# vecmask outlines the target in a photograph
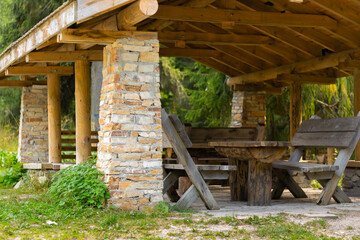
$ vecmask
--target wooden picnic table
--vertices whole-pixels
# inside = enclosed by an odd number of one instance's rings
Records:
[[[231,200],[236,201],[247,201],[249,206],[259,206],[270,205],[271,201],[272,173],[272,162],[280,159],[286,151],[290,145],[290,142],[272,141],[223,141],[219,142],[209,142],[210,146],[215,147],[216,151],[229,159],[229,164],[237,166],[237,170],[230,173]]]

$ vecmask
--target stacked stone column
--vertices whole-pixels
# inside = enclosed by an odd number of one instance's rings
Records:
[[[247,92],[237,91],[233,91],[232,108],[232,120],[230,126],[233,127],[256,127],[258,124],[265,125],[266,121],[266,99],[265,92],[259,92],[251,91]]]
[[[24,87],[22,91],[20,120],[19,137],[18,160],[24,163],[48,163],[48,122],[47,99],[47,86],[41,86],[35,85],[31,87]]]
[[[109,203],[121,209],[128,210],[140,210],[153,205],[163,200],[162,195],[162,139],[159,67],[159,40],[149,40],[141,41],[133,39],[121,39],[111,45],[107,46],[104,50],[103,81],[100,102],[100,125],[97,168],[105,173],[105,182],[108,186],[111,196]]]

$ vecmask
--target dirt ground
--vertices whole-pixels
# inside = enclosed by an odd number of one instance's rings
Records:
[[[286,214],[288,219],[293,222],[302,224],[317,219],[324,219],[328,226],[323,230],[325,235],[343,238],[350,239],[354,236],[360,236],[360,193],[356,196],[350,197],[353,203],[339,204],[332,200],[330,205],[324,206],[320,206],[316,204],[316,200],[322,191],[318,189],[306,188],[304,190],[309,198],[301,199],[294,199],[290,192],[285,191],[281,199],[272,201],[271,206],[247,206],[246,202],[238,202],[230,201],[230,191],[228,187],[211,186],[211,190],[221,209],[214,211],[207,210],[201,200],[199,199],[192,205],[191,209],[199,212],[194,215],[202,219],[204,216],[215,217],[220,217],[233,216],[240,219],[245,219],[254,216],[265,217],[270,215],[275,216],[281,214]]]

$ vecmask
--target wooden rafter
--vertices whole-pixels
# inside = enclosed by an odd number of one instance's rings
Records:
[[[7,76],[29,75],[44,75],[51,74],[66,75],[70,75],[74,74],[74,70],[72,66],[18,66],[16,67],[10,67],[6,69],[5,74]]]
[[[201,58],[208,57],[206,58],[215,57],[219,57],[220,55],[220,53],[218,51],[210,49],[201,49],[183,48],[160,48],[159,54],[161,55],[159,56],[170,57],[186,57],[190,58],[194,57]]]
[[[35,52],[29,53],[26,57],[26,62],[73,62],[77,60],[86,59],[90,61],[102,61],[103,59],[103,51],[101,50],[88,50],[86,51],[75,51],[53,52]]]
[[[237,84],[245,82],[259,82],[272,79],[276,79],[278,75],[283,74],[295,74],[309,72],[337,66],[341,63],[360,57],[360,49],[354,49],[336,53],[330,54],[326,56],[322,57],[315,58],[308,60],[291,64],[269,69],[240,76],[231,78],[229,81],[229,85]]]
[[[166,20],[188,21],[195,22],[205,22],[216,23],[233,22],[236,24],[246,24],[268,26],[286,26],[309,27],[317,27],[321,26],[326,27],[333,27],[337,25],[337,22],[325,15],[299,14],[274,13],[272,12],[255,12],[235,10],[212,9],[208,8],[200,8],[184,7],[161,5],[160,4],[158,12],[150,17],[152,18]]]
[[[267,93],[267,94],[271,94],[278,95],[282,93],[282,88],[278,88],[270,86],[264,85],[249,85],[237,84],[232,86],[232,90],[235,91],[256,91],[254,92],[263,91]]]
[[[36,85],[45,85],[48,83],[45,81],[32,81],[28,80],[24,81],[16,80],[0,80],[0,87],[26,87]]]
[[[290,83],[294,82],[302,84],[324,84],[326,85],[331,84],[335,84],[336,82],[336,77],[316,76],[317,75],[303,74],[282,74],[278,76],[276,80],[283,82]]]
[[[157,39],[157,32],[149,33],[151,32],[131,31],[105,31],[101,30],[83,29],[67,29],[58,34],[57,41],[61,43],[83,43],[106,44],[110,44],[114,42],[118,39],[125,38],[133,38],[141,40]]]

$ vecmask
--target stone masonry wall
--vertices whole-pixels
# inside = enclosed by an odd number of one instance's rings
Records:
[[[30,87],[24,87],[22,91],[20,120],[19,137],[18,160],[24,163],[48,163],[48,122],[47,99],[47,86],[35,86]]]
[[[162,179],[162,143],[161,110],[159,83],[159,42],[155,40],[140,41],[133,39],[120,39],[115,43],[106,47],[104,51],[103,82],[100,103],[100,125],[97,168],[105,173],[105,182],[108,186],[111,196],[109,203],[121,209],[128,210],[140,210],[153,205],[163,200],[162,190],[163,186]]]
[[[264,125],[266,122],[266,101],[265,92],[259,92],[249,91],[251,92],[233,91],[232,108],[232,120],[230,126],[233,127],[255,127],[259,124]]]
[[[353,194],[360,195],[360,168],[347,167],[345,170],[343,179],[342,183],[342,187],[345,192],[350,194],[351,195]]]

